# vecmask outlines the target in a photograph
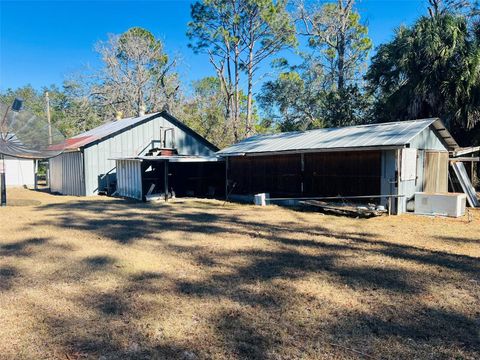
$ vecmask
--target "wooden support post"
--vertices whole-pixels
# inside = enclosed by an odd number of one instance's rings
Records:
[[[225,200],[227,200],[228,196],[228,162],[229,158],[228,155],[225,159]]]
[[[301,193],[303,197],[304,191],[304,187],[305,187],[304,183],[305,175],[305,166],[304,153],[301,153]]]
[[[168,160],[165,160],[164,163],[164,187],[165,197],[165,201],[168,201],[168,165]]]
[[[397,150],[396,169],[397,169],[396,180],[396,185],[397,191],[396,195],[400,195],[401,181],[401,150]],[[397,197],[395,203],[396,203],[395,210],[396,214],[399,215],[400,213],[400,206],[402,201],[403,203],[403,199],[399,197]]]
[[[34,190],[38,190],[38,160],[35,159],[34,162]]]
[[[47,164],[46,179],[46,186],[49,190],[50,188],[50,160],[48,160],[46,164]]]

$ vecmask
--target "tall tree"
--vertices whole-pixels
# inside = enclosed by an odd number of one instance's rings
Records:
[[[285,131],[303,130],[320,127],[324,126],[322,111],[325,105],[325,90],[322,70],[322,66],[318,64],[306,61],[299,66],[289,66],[286,60],[279,59],[273,63],[275,68],[279,70],[277,77],[264,83],[259,98],[259,103],[265,114],[266,119],[274,130]]]
[[[172,111],[179,88],[177,75],[174,71],[176,60],[170,60],[165,53],[163,44],[148,31],[142,28],[134,27],[120,35],[110,35],[108,41],[98,43],[96,48],[102,58],[104,66],[99,73],[94,76],[91,86],[91,95],[97,105],[108,108],[111,113],[120,112],[127,116],[134,116],[145,111],[149,112],[164,109]]]
[[[253,132],[252,118],[253,114],[253,88],[256,72],[260,64],[266,59],[282,49],[295,43],[295,32],[286,8],[286,1],[260,0],[206,0],[198,1],[191,6],[191,20],[187,34],[190,39],[190,46],[197,52],[203,52],[207,53],[220,81],[227,100],[227,115],[233,129],[235,141]],[[247,103],[246,116],[242,124],[242,117],[240,112],[241,92],[241,80],[246,73],[247,93]]]
[[[241,63],[247,74],[247,102],[246,125],[245,130],[247,136],[251,134],[253,130],[252,118],[253,112],[253,88],[254,76],[260,64],[266,59],[286,47],[292,46],[296,44],[295,28],[286,9],[286,0],[277,1],[267,0],[249,0],[245,2],[245,10],[242,23],[243,27],[241,33],[243,42],[247,49]]]
[[[239,128],[239,113],[238,109],[240,84],[240,31],[239,20],[241,9],[241,3],[237,1],[231,1],[211,0],[213,1],[195,2],[191,7],[191,14],[192,20],[188,25],[188,30],[187,35],[190,40],[189,46],[196,52],[204,52],[208,54],[210,63],[212,64],[221,83],[222,90],[225,92],[226,102],[226,120],[230,123],[236,140],[240,139]]]
[[[472,4],[471,0],[428,0],[429,7],[428,8],[429,14],[433,17],[447,13],[463,13],[467,15],[473,15],[472,11],[475,5],[476,4]]]
[[[368,28],[360,22],[360,15],[355,9],[355,0],[337,0],[336,3],[326,3],[320,7],[306,8],[303,4],[299,6],[299,16],[300,26],[299,33],[308,37],[310,46],[320,51],[324,58],[324,63],[327,69],[326,75],[336,90],[343,90],[348,85],[356,82],[361,79],[362,74],[369,51],[373,45],[368,35]]]
[[[72,81],[65,81],[61,92],[54,94],[52,102],[52,107],[55,111],[55,115],[53,119],[57,118],[60,123],[58,127],[68,138],[91,129],[100,125],[106,119],[111,120],[111,116],[107,118],[107,114],[103,112],[105,109],[97,106],[90,100],[88,91],[79,84]]]
[[[368,28],[361,22],[360,15],[355,8],[355,0],[339,0],[321,5],[306,6],[301,2],[298,8],[297,22],[299,34],[307,37],[309,46],[313,49],[313,56],[317,56],[317,62],[323,65],[324,100],[322,112],[323,124],[331,127],[351,125],[368,121],[369,98],[364,92],[363,78],[366,68],[366,62],[372,43],[368,35]]]
[[[333,127],[346,126],[369,122],[366,116],[370,109],[370,100],[356,85],[349,84],[341,90],[332,91],[329,79],[324,76],[322,64],[311,57],[306,57],[301,65],[283,67],[277,78],[264,83],[261,96],[259,97],[260,103],[267,116],[276,127],[282,131],[302,130],[323,127]]]
[[[225,115],[226,108],[225,104],[227,100],[220,81],[217,77],[206,77],[193,83],[193,95],[184,104],[182,112],[182,120],[193,129],[208,140],[220,148],[229,145],[233,142],[233,130],[225,121],[226,113]]]
[[[474,128],[480,120],[480,34],[469,32],[466,17],[448,13],[442,13],[434,16],[420,18],[412,27],[402,27],[398,29],[393,40],[380,46],[377,53],[372,59],[372,63],[367,75],[371,91],[376,97],[375,113],[378,121],[388,121],[427,117],[441,117],[452,132],[459,135],[459,139],[466,145],[474,140],[464,133]]]

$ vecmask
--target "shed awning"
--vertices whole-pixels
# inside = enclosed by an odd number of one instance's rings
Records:
[[[170,156],[146,156],[124,157],[112,158],[109,160],[122,160],[141,161],[139,162],[146,161],[158,161],[179,162],[184,162],[188,163],[195,162],[213,162],[224,161],[224,159],[220,157],[214,156],[191,156],[174,155]]]

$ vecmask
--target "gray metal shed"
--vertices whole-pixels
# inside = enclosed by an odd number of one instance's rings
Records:
[[[448,167],[449,151],[453,151],[459,147],[439,118],[417,120],[305,131],[253,136],[216,153],[227,158],[227,182],[231,187],[228,191],[241,196],[251,196],[256,193],[268,193],[279,198],[297,198],[309,196],[368,196],[380,195],[399,196],[394,211],[401,213],[407,210],[407,201],[412,199],[415,193],[420,191],[441,192],[448,192]],[[385,197],[381,202],[386,205]]]
[[[146,154],[153,148],[159,145],[163,147],[175,147],[177,153],[181,155],[213,156],[218,149],[209,142],[166,111],[132,118],[122,119],[110,122],[66,140],[66,149],[64,153],[50,160],[50,171],[51,191],[67,195],[86,196],[97,194],[101,191],[108,191],[110,185],[116,183],[116,171],[114,158],[142,156]]]

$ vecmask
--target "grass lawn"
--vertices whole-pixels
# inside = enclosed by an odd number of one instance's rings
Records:
[[[9,191],[9,196],[21,206],[0,208],[0,358],[51,359],[116,359],[121,358],[144,359],[347,359],[351,358],[398,359],[480,359],[480,211],[473,212],[473,221],[409,216],[394,216],[364,220],[295,211],[274,206],[264,208],[205,200],[189,200],[152,205],[102,197],[82,198],[55,196],[21,189]]]

